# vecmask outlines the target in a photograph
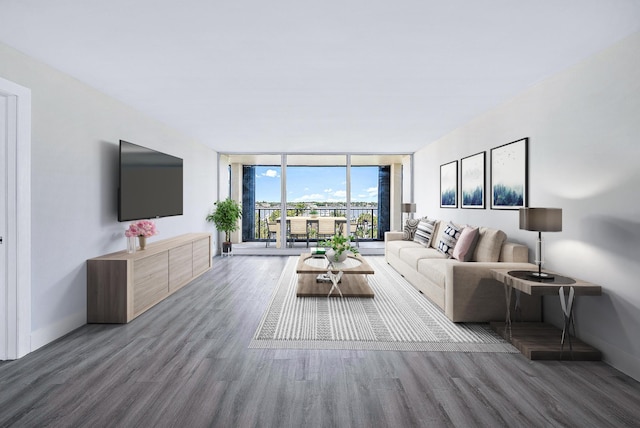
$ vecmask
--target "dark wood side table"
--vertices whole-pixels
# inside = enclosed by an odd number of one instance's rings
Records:
[[[599,351],[575,338],[571,338],[570,331],[572,326],[575,334],[575,326],[573,313],[575,301],[575,296],[596,296],[601,295],[601,287],[588,282],[555,274],[552,280],[546,280],[529,277],[529,271],[509,269],[493,269],[492,274],[494,278],[504,284],[507,307],[505,323],[491,323],[492,327],[506,339],[511,341],[524,355],[531,359],[549,359],[599,360],[601,356]],[[518,307],[519,295],[523,292],[532,296],[555,295],[559,296],[564,318],[563,328],[561,332],[553,326],[543,323],[512,323],[510,309],[512,289],[516,293],[516,311]],[[564,349],[565,338],[569,341],[569,352],[565,354]]]

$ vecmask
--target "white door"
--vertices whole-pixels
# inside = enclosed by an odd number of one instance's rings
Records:
[[[0,360],[20,358],[31,351],[30,335],[31,331],[31,195],[30,163],[31,153],[31,94],[30,90],[0,77],[0,235],[2,239],[0,246]]]
[[[5,243],[7,228],[7,193],[6,189],[7,181],[7,123],[7,97],[0,94],[0,241],[0,341],[0,361],[7,358],[8,325],[7,286],[7,266],[6,247]]]

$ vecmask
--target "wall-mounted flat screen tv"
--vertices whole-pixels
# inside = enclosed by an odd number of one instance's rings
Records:
[[[120,140],[119,170],[118,213],[118,221],[126,221],[183,215],[183,160],[179,158],[128,142]]]

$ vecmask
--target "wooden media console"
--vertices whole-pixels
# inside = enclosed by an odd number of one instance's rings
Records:
[[[87,323],[127,323],[210,269],[212,264],[211,241],[211,233],[192,233],[148,244],[146,249],[131,253],[121,251],[87,260]]]

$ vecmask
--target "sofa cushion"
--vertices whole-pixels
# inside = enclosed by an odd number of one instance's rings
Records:
[[[419,222],[414,237],[414,241],[419,243],[425,247],[429,247],[433,235],[433,231],[435,226],[435,221],[431,221],[424,219]]]
[[[449,265],[453,263],[461,263],[457,260],[453,259],[446,260],[429,258],[430,259],[422,259],[418,261],[417,269],[419,273],[423,275],[432,282],[442,288],[445,288],[446,278],[446,273]]]
[[[414,239],[414,236],[417,229],[419,223],[421,219],[415,219],[407,218],[404,224],[403,231],[403,240],[408,240],[410,241]]]
[[[452,258],[454,248],[458,239],[459,239],[462,229],[451,222],[449,222],[446,226],[441,236],[440,242],[438,244],[438,250],[449,258]]]
[[[528,263],[529,259],[528,252],[529,252],[528,247],[524,245],[511,242],[505,241],[501,248],[499,260],[500,262],[517,263]]]
[[[442,259],[446,257],[434,249],[420,246],[411,248],[409,247],[401,248],[399,258],[413,268],[411,269],[417,270],[418,261],[422,259],[428,259],[426,258],[437,259]]]
[[[501,248],[506,238],[506,234],[501,230],[483,227],[479,227],[479,235],[478,239],[472,260],[478,262],[496,262],[499,260]]]
[[[400,258],[400,253],[402,249],[409,248],[424,248],[423,246],[413,241],[396,240],[394,241],[386,241],[386,251]]]
[[[479,229],[474,227],[470,227],[466,226],[468,227],[464,227],[456,244],[454,248],[452,256],[455,259],[466,262],[472,259],[479,234]]]

